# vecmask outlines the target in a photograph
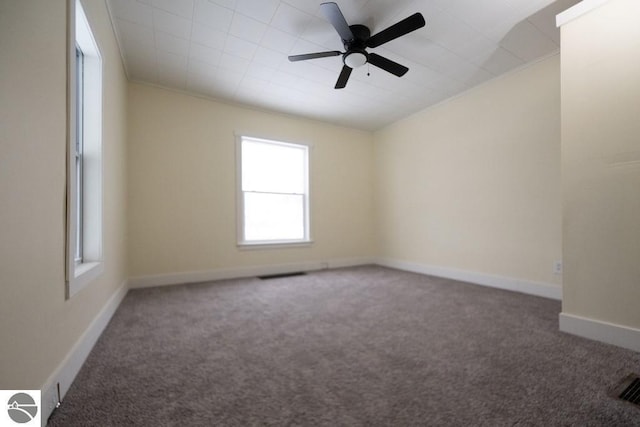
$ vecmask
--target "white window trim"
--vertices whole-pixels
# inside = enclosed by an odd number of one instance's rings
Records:
[[[236,201],[237,247],[242,250],[276,249],[278,248],[307,247],[313,245],[311,222],[311,202],[310,197],[311,175],[311,158],[313,145],[309,143],[297,142],[292,142],[269,138],[255,136],[248,134],[235,132],[236,174]],[[306,177],[307,176],[305,191],[305,210],[304,214],[305,226],[305,239],[288,240],[248,241],[244,240],[244,200],[242,186],[242,142],[244,138],[278,145],[298,147],[303,146],[307,147]]]
[[[102,274],[104,270],[102,247],[102,112],[102,59],[99,48],[79,0],[68,0],[68,95],[67,110],[68,116],[67,171],[66,273],[66,297],[71,298]],[[76,225],[77,221],[75,161],[76,123],[76,43],[84,53],[84,68],[90,70],[84,75],[85,92],[92,94],[84,107],[84,129],[83,134],[86,156],[84,160],[85,165],[83,179],[83,231],[82,236],[83,258],[81,262],[76,261]]]

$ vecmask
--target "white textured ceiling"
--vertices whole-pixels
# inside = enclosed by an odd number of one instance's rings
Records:
[[[289,63],[287,55],[344,49],[339,36],[320,11],[320,0],[107,0],[128,76],[132,81],[141,81],[228,101],[317,119],[363,129],[375,130],[522,65],[559,51],[559,32],[555,25],[555,15],[578,2],[574,0],[337,0],[348,24],[366,24],[373,34],[416,12],[423,13],[427,26],[377,48],[370,50],[409,67],[409,72],[400,78],[369,65],[354,70],[345,89],[333,89],[343,64],[341,56]]]

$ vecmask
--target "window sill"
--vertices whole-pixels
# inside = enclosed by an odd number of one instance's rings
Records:
[[[309,247],[313,245],[313,240],[306,240],[304,241],[283,241],[261,242],[238,242],[237,247],[241,250],[250,250],[273,249],[295,248],[297,247]]]
[[[74,276],[72,281],[70,281],[68,289],[68,298],[70,298],[79,292],[89,284],[99,277],[102,273],[104,269],[103,262],[87,262],[75,266],[74,271]]]

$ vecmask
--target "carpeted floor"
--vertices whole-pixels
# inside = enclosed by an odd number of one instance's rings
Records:
[[[551,300],[372,266],[315,272],[305,276],[268,280],[246,279],[130,291],[94,349],[60,407],[51,418],[48,426],[249,426],[253,425],[396,426],[426,425],[441,426],[511,426],[515,425],[640,426],[640,408],[608,396],[609,390],[630,372],[640,373],[640,354],[557,332],[560,302]]]

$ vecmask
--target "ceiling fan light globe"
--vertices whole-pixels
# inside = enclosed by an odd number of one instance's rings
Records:
[[[367,57],[365,53],[359,52],[353,52],[348,54],[344,58],[344,64],[353,69],[363,66],[367,63]]]

